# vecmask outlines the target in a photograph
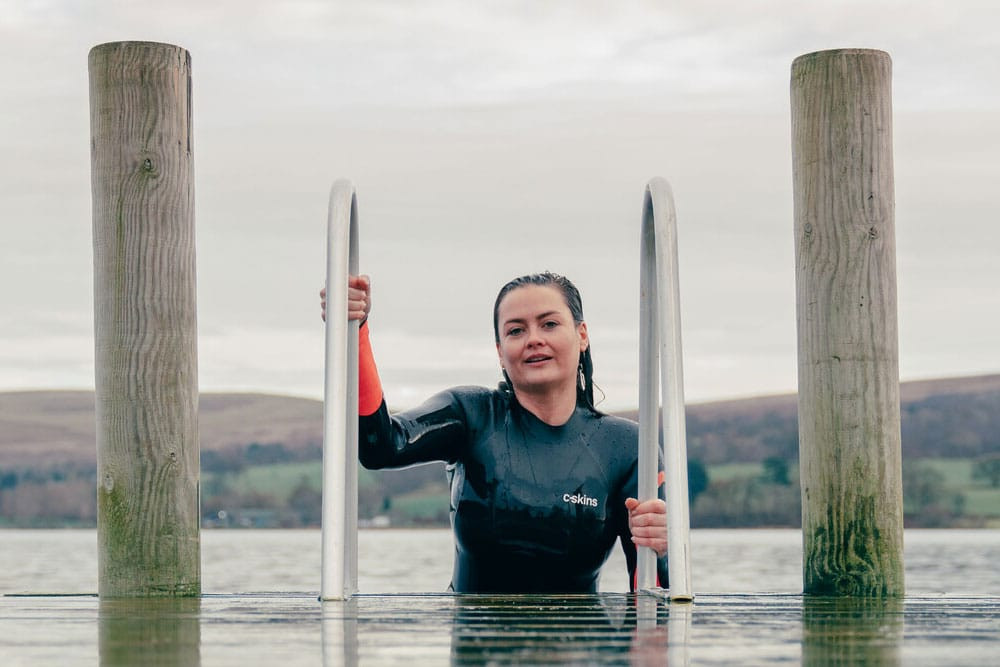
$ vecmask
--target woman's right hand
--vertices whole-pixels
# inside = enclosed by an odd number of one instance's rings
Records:
[[[370,277],[366,275],[349,275],[348,280],[348,321],[359,320],[363,323],[367,318],[371,309],[371,284]],[[326,287],[320,290],[321,306],[321,318],[326,321]]]

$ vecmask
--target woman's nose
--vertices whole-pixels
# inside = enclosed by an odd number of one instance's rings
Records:
[[[529,327],[528,332],[527,342],[530,346],[536,345],[542,342],[541,331],[540,327]]]

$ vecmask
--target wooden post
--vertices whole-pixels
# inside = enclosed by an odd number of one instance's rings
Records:
[[[89,54],[93,202],[99,590],[101,597],[189,596],[200,595],[199,466],[196,312],[190,57],[185,49],[167,44],[124,42],[98,45]]]
[[[851,49],[809,53],[794,60],[791,73],[791,94],[798,337],[798,397],[804,553],[804,591],[808,594],[859,596],[899,596],[904,593],[903,542],[896,291],[890,56],[880,51]]]

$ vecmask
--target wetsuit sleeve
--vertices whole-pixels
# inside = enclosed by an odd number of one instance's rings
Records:
[[[467,421],[464,406],[454,390],[439,393],[417,408],[394,415],[390,415],[383,397],[374,413],[359,417],[359,459],[362,465],[369,469],[398,468],[433,461],[453,462],[459,459],[463,445],[467,440]]]
[[[631,497],[638,498],[638,464],[634,463],[630,468],[630,472],[627,480],[622,489],[618,504],[621,509],[619,523],[619,537],[626,560],[629,581],[630,591],[634,592],[636,587],[637,563],[637,546],[631,541],[632,536],[628,524],[628,513],[624,506],[625,499]],[[669,588],[668,563],[667,555],[656,558],[657,586],[664,588]],[[657,495],[661,500],[665,500],[664,485],[664,473],[661,459],[659,466]]]

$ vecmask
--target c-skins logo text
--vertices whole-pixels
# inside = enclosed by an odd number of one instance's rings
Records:
[[[563,502],[578,505],[582,505],[595,508],[598,507],[598,499],[580,493],[574,494],[565,493],[562,497]]]

